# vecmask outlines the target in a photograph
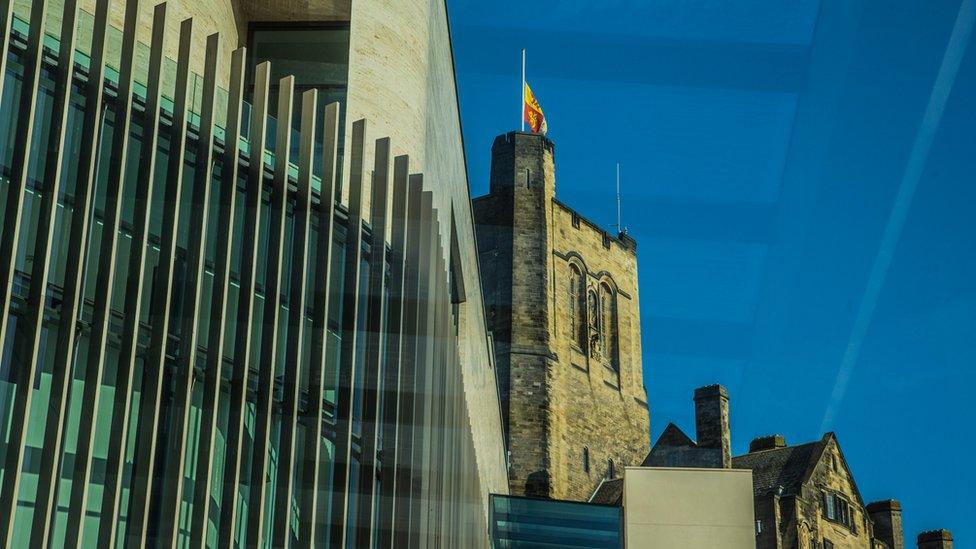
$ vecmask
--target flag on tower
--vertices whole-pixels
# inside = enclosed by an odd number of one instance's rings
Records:
[[[528,123],[532,132],[535,133],[547,134],[547,123],[543,112],[528,83],[524,83],[524,96],[523,100],[524,108],[524,121]]]

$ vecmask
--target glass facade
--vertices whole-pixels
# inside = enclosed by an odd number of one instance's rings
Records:
[[[107,26],[108,1],[91,15],[66,4],[63,28],[42,33],[45,12],[61,11],[62,2],[34,1],[31,13],[15,13],[6,36],[0,112],[0,192],[4,280],[0,364],[0,506],[2,545],[104,547],[124,545],[399,547],[432,545],[484,547],[487,527],[461,378],[449,269],[432,196],[404,157],[391,158],[389,139],[366,143],[363,121],[352,123],[352,142],[340,144],[349,29],[253,31],[253,58],[242,49],[218,63],[217,40],[208,39],[203,76],[190,72],[191,26],[181,26],[179,58],[175,63],[162,55],[166,7],[156,7],[148,46],[135,37],[136,8],[127,7],[123,32]],[[314,66],[283,53],[281,47],[296,38],[331,46],[326,61]],[[336,203],[341,148],[351,157],[348,204]],[[217,69],[229,63],[230,90],[217,88]],[[122,52],[116,69],[106,65],[113,46]],[[375,166],[364,166],[366,148],[372,148]],[[294,121],[283,129],[274,123],[282,118]]]
[[[497,549],[540,548],[584,548],[599,549],[622,548],[622,507],[577,502],[496,495],[491,495],[491,522],[493,547]]]

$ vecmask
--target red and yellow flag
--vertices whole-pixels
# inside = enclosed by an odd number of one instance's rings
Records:
[[[523,113],[524,119],[529,125],[533,133],[547,134],[547,123],[542,110],[529,85],[525,82],[524,87],[524,106]]]

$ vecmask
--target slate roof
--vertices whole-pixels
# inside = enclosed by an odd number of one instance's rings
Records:
[[[588,502],[592,503],[610,505],[620,505],[622,501],[623,479],[621,478],[609,479],[611,480],[604,479],[597,488]]]
[[[753,473],[754,494],[757,496],[775,493],[778,487],[783,486],[783,497],[797,494],[821,458],[829,440],[828,435],[818,441],[799,445],[760,451],[734,457],[732,458],[732,469],[751,469]]]

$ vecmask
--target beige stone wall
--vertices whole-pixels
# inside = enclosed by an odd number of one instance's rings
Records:
[[[613,460],[618,476],[625,466],[639,465],[649,451],[649,419],[642,370],[637,265],[635,251],[620,240],[607,236],[605,232],[554,199],[550,203],[553,250],[551,301],[555,311],[552,317],[552,344],[558,358],[558,365],[553,370],[553,401],[551,454],[554,465],[554,498],[587,499],[606,471],[609,459]],[[618,361],[616,368],[605,349],[598,357],[576,342],[570,320],[570,265],[575,265],[583,272],[586,288],[597,288],[602,282],[614,289],[617,309]],[[590,472],[583,471],[583,447],[589,448]]]
[[[459,306],[461,332],[459,346],[463,369],[464,387],[478,463],[482,495],[486,512],[489,493],[507,493],[508,487],[499,403],[482,302],[481,283],[464,155],[448,21],[444,0],[352,0],[350,11],[350,64],[346,120],[346,140],[351,140],[351,123],[360,118],[367,118],[367,174],[373,165],[372,142],[377,138],[390,137],[393,155],[409,154],[411,173],[423,173],[425,189],[432,190],[446,257],[449,250],[452,211],[454,215],[460,254],[459,270],[464,279],[467,300]]]
[[[629,549],[671,549],[675,548],[750,549],[756,548],[752,499],[752,472],[748,470],[657,468],[628,468],[624,474],[623,505],[625,545]]]

